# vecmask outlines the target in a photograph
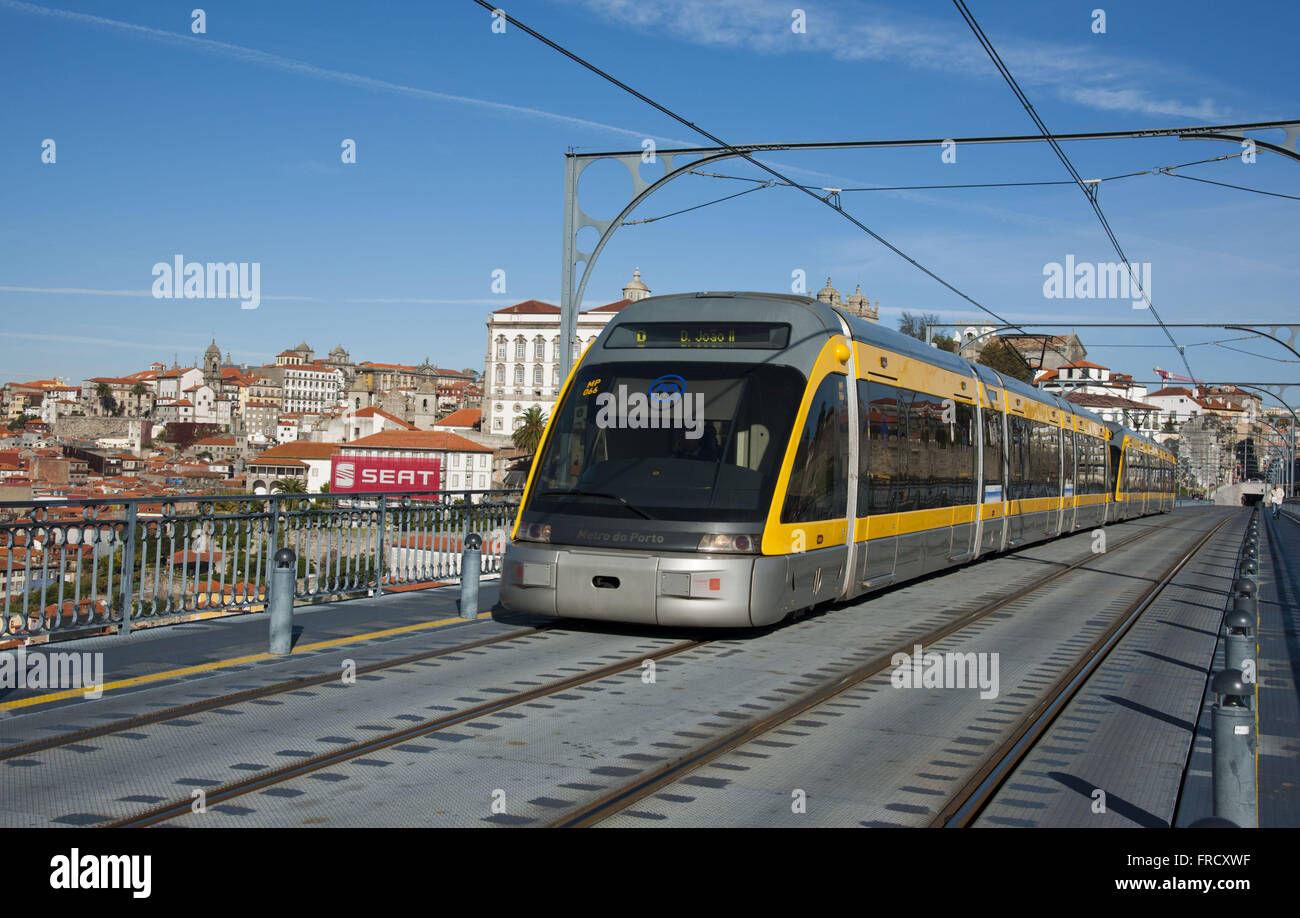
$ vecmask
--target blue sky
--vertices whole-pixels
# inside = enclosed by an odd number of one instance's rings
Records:
[[[528,298],[559,302],[563,151],[635,150],[647,136],[663,147],[704,140],[514,29],[494,35],[489,14],[468,0],[431,3],[77,2],[34,4],[0,0],[0,77],[7,89],[0,111],[0,381],[126,373],[178,352],[186,364],[214,338],[239,361],[262,362],[304,338],[322,354],[341,342],[356,360],[482,367],[489,311]],[[808,31],[791,31],[791,3],[762,0],[527,0],[509,12],[731,143],[1028,134],[1034,128],[950,3],[800,2]],[[1294,49],[1300,9],[1290,3],[971,1],[969,5],[1050,128],[1059,133],[1300,118]],[[655,294],[711,288],[789,291],[792,270],[805,270],[812,292],[830,275],[844,294],[860,283],[891,325],[904,308],[970,322],[978,312],[820,204],[789,188],[771,188],[681,216],[619,230],[597,264],[585,295],[589,306],[614,300],[636,265]],[[1116,260],[1079,190],[1061,186],[843,194],[844,206],[877,232],[988,307],[1016,321],[1129,322],[1144,316],[1125,300],[1045,300],[1044,264]],[[1130,258],[1151,264],[1153,301],[1168,323],[1296,319],[1296,202],[1156,175],[1103,183],[1099,199]],[[942,163],[939,148],[770,154],[765,160],[803,183],[841,187],[1063,180],[1066,173],[1045,144],[959,147],[956,163]],[[260,262],[263,305],[250,311],[231,300],[159,300],[149,296],[154,263],[186,260]],[[1084,177],[1110,176],[1236,152],[1223,142],[1149,139],[1068,144],[1067,151]],[[1206,379],[1297,380],[1295,363],[1273,343],[1231,341],[1259,357],[1208,345],[1187,349],[1195,374]],[[1150,379],[1153,364],[1179,372],[1180,361],[1158,332],[1081,329],[1090,359]],[[1185,174],[1300,195],[1300,164],[1263,151],[1253,165],[1234,158],[1185,169]],[[687,175],[650,198],[632,218],[662,215],[736,192],[749,183]],[[588,171],[581,202],[596,217],[612,216],[631,189],[621,165],[600,162]],[[1174,336],[1186,345],[1238,337],[1234,333],[1182,328]],[[756,168],[734,160],[711,171],[757,177]],[[190,10],[203,3],[207,34],[192,35]],[[356,140],[357,163],[340,162],[342,139]],[[43,139],[56,140],[57,163],[41,163]],[[1106,10],[1106,34],[1093,34],[1091,11]],[[506,295],[491,292],[493,270],[506,271]]]

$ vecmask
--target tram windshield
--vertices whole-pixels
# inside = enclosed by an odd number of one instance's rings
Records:
[[[673,520],[761,521],[766,518],[781,461],[805,386],[805,378],[793,368],[766,364],[628,362],[582,367],[557,415],[533,483],[528,510],[607,517]]]

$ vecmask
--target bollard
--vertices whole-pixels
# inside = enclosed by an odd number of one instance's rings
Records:
[[[1225,658],[1228,668],[1241,671],[1248,687],[1257,681],[1253,678],[1245,679],[1247,673],[1253,675],[1256,671],[1255,655],[1256,643],[1254,632],[1255,619],[1242,610],[1235,610],[1226,617],[1225,623],[1227,634],[1225,645]]]
[[[1258,579],[1258,565],[1255,559],[1247,558],[1240,562],[1238,574],[1239,578],[1245,578]]]
[[[1257,559],[1258,555],[1258,551],[1256,547],[1252,545],[1247,545],[1242,552],[1242,557],[1253,559]]]
[[[1234,594],[1244,596],[1255,598],[1257,593],[1257,586],[1254,580],[1247,578],[1238,578],[1234,583]]]
[[[481,567],[481,555],[482,537],[476,533],[470,533],[464,541],[461,563],[460,617],[464,619],[476,619],[478,612],[478,598]]]
[[[1258,606],[1256,596],[1237,595],[1233,597],[1233,612],[1239,612],[1248,616],[1252,622],[1258,621]]]
[[[293,615],[293,603],[296,585],[296,556],[294,550],[285,547],[274,554],[274,567],[271,574],[270,593],[268,602],[269,614],[269,653],[279,655],[291,654],[292,647]]]
[[[1253,828],[1257,826],[1256,803],[1256,777],[1254,755],[1254,714],[1245,702],[1253,687],[1242,681],[1240,670],[1227,669],[1214,676],[1212,688],[1218,698],[1212,710],[1212,744],[1214,815],[1231,822],[1238,827]]]

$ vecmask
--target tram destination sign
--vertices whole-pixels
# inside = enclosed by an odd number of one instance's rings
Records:
[[[632,323],[622,324],[612,329],[605,347],[612,349],[670,348],[679,349],[784,349],[789,343],[790,325],[782,323],[743,323]]]
[[[330,493],[358,493],[391,490],[438,490],[441,486],[440,459],[351,456],[334,455],[331,459]]]

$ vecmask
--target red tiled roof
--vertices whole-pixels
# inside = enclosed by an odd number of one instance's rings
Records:
[[[620,311],[634,301],[624,299],[615,302],[583,311],[585,313],[595,313],[616,312]]]
[[[371,362],[368,361],[358,364],[358,368],[364,367],[368,369],[394,369],[399,370],[412,371],[416,369],[413,365],[401,365]]]
[[[411,430],[385,431],[342,445],[345,451],[357,448],[377,448],[419,450],[445,450],[465,452],[493,452],[490,448],[481,446],[453,433],[437,431]]]
[[[530,299],[517,304],[494,311],[494,314],[557,314],[561,312],[560,307],[534,299]]]
[[[1123,408],[1146,411],[1158,411],[1157,406],[1142,403],[1116,396],[1077,392],[1073,392],[1066,395],[1066,399],[1071,402],[1086,407],[1100,407]]]
[[[445,426],[471,428],[481,421],[482,409],[461,409],[436,422],[437,426]]]
[[[324,443],[308,441],[295,441],[276,446],[259,455],[254,459],[252,463],[283,464],[280,460],[291,459],[326,459],[338,452],[340,448],[339,444]]]
[[[1187,389],[1182,387],[1167,387],[1148,394],[1147,398],[1156,397],[1164,397],[1179,396],[1189,398],[1194,398],[1193,393]]]
[[[395,423],[401,427],[408,430],[416,430],[415,426],[391,414],[373,406],[369,406],[355,412],[352,416],[359,418],[382,417]]]

